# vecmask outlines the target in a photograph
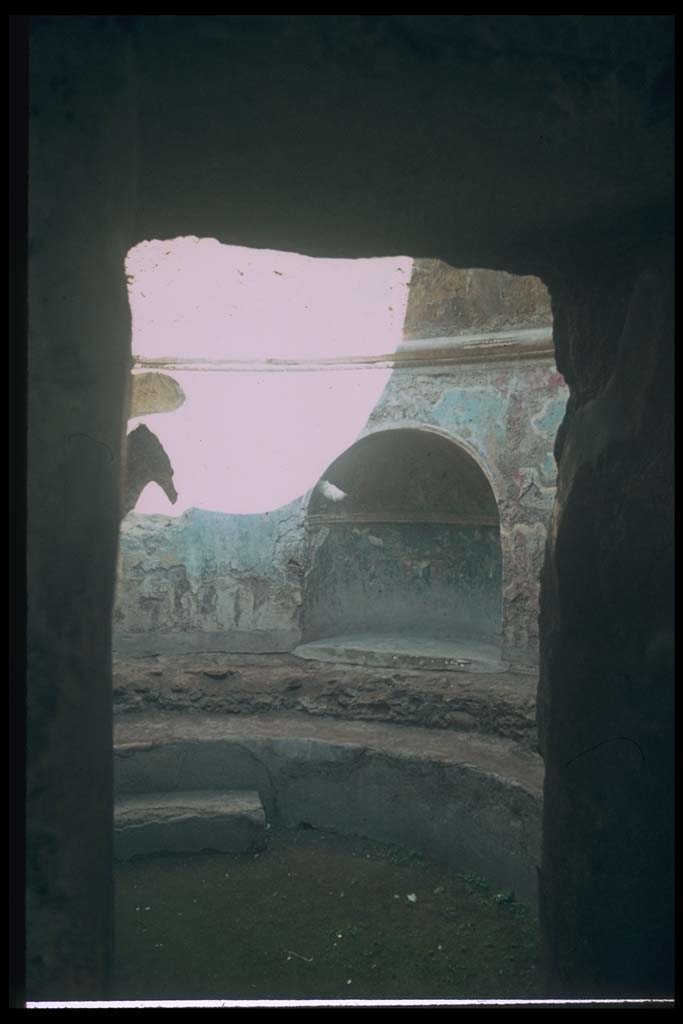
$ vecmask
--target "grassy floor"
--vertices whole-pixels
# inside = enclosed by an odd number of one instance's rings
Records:
[[[116,998],[415,998],[534,997],[536,993],[537,922],[528,909],[476,878],[454,874],[421,858],[389,846],[305,829],[293,832],[271,829],[269,848],[259,855],[206,854],[147,858],[116,865]]]

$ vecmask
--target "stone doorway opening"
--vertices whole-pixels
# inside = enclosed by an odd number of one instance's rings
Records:
[[[121,523],[119,586],[114,614],[115,819],[119,849],[126,857],[139,837],[147,853],[232,848],[231,828],[241,829],[245,813],[260,829],[310,827],[418,849],[457,870],[471,871],[534,905],[539,845],[543,768],[535,746],[535,677],[508,670],[535,657],[538,572],[555,479],[552,445],[566,396],[553,359],[552,321],[547,293],[538,279],[403,257],[321,261],[291,253],[249,250],[194,237],[141,244],[131,259],[134,367],[128,449],[146,437],[141,468],[129,490],[136,499]]]

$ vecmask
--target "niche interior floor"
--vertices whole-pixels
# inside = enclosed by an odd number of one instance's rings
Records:
[[[399,667],[435,671],[467,671],[473,673],[503,673],[509,666],[501,660],[499,648],[492,644],[474,640],[457,640],[406,634],[385,634],[363,633],[328,637],[301,645],[291,652],[296,656],[319,661],[394,668]]]
[[[250,715],[279,712],[300,712],[312,715],[421,726],[505,737],[533,750],[536,744],[535,712],[537,679],[534,675],[509,672],[489,673],[445,670],[423,670],[397,661],[392,667],[311,660],[287,654],[232,654],[207,653],[113,660],[114,713],[118,715],[156,710],[214,712]]]

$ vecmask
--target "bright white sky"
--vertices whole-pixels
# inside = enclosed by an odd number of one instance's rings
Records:
[[[393,353],[401,342],[413,259],[406,257],[354,260],[315,259],[295,254],[222,245],[215,240],[191,238],[144,242],[129,252],[126,264],[133,321],[133,354],[138,358],[213,359],[318,358]],[[176,411],[135,418],[129,422],[129,431],[143,421],[158,435],[172,462],[178,501],[172,506],[157,484],[150,484],[141,495],[135,511],[176,516],[191,507],[234,513],[264,512],[280,507],[310,490],[333,460],[359,437],[392,372],[387,368],[334,371],[250,372],[167,371],[181,384],[187,401]]]

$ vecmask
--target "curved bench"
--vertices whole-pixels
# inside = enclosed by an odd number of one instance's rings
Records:
[[[543,765],[539,756],[506,740],[459,732],[296,715],[189,715],[145,713],[125,716],[115,724],[115,786],[118,799],[133,795],[194,790],[250,790],[258,792],[269,820],[291,828],[303,824],[399,845],[426,854],[462,872],[474,872],[533,906],[536,902],[536,867],[540,860]]]

